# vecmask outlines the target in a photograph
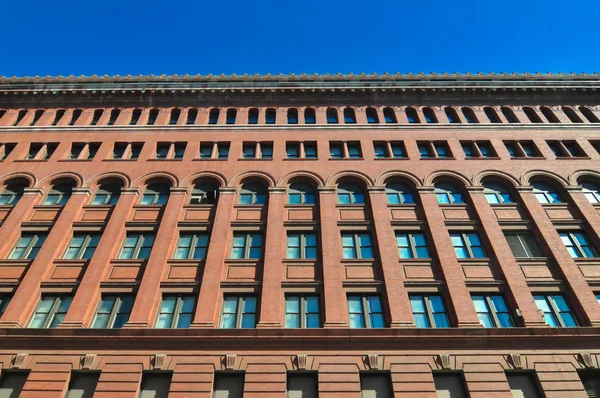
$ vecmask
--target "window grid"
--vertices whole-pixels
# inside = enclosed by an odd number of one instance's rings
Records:
[[[286,303],[285,328],[320,328],[319,309],[319,299],[317,295],[286,295]]]
[[[288,233],[287,240],[287,259],[317,259],[317,239],[315,233]]]
[[[383,158],[392,159],[399,159],[406,158],[406,153],[403,141],[373,141],[375,156],[376,159],[385,159]]]
[[[537,158],[542,157],[536,146],[533,141],[504,141],[505,146],[510,155],[512,159],[521,158]]]
[[[124,243],[119,256],[119,259],[147,259],[150,255],[154,241],[155,236],[154,233],[127,233]]]
[[[343,259],[374,259],[371,241],[371,237],[369,233],[361,233],[358,232],[354,233],[342,233],[342,237]]]
[[[585,155],[583,151],[577,142],[573,140],[565,140],[561,141],[557,140],[555,141],[547,141],[547,143],[553,152],[556,157],[565,157],[569,158],[578,157],[584,157]]]
[[[231,254],[231,259],[260,259],[262,255],[262,234],[254,233],[234,233]]]
[[[488,158],[496,156],[489,141],[461,141],[461,145],[467,159],[475,159]]]
[[[391,182],[386,185],[386,192],[387,202],[389,205],[408,204],[415,204],[414,196],[411,189],[403,184],[399,183]]]
[[[356,141],[345,141],[341,142],[330,142],[330,159],[362,159],[362,152],[360,142]]]
[[[192,320],[195,302],[195,296],[191,295],[179,295],[165,294],[162,298],[159,312],[157,317],[156,328],[189,328]]]
[[[72,238],[63,256],[63,259],[91,259],[96,249],[101,237],[101,233],[74,233]]]
[[[472,299],[474,304],[475,309],[481,324],[487,328],[510,327],[514,326],[507,306],[502,295],[472,295]]]
[[[519,232],[515,233],[505,233],[505,236],[515,258],[528,258],[543,257],[543,254],[540,249],[538,245],[536,240],[532,234],[528,232]]]
[[[28,328],[54,328],[63,321],[70,306],[73,297],[64,295],[47,295],[42,296],[29,323]]]
[[[439,159],[452,158],[452,154],[449,148],[447,143],[444,141],[417,141],[417,145],[422,159]]]
[[[273,159],[273,142],[244,142],[242,149],[242,159]]]
[[[414,318],[417,328],[446,328],[450,327],[442,297],[439,295],[421,295],[411,294],[409,297]]]
[[[132,295],[103,295],[99,304],[93,324],[93,328],[121,328],[128,321],[135,297]]]
[[[178,240],[175,255],[175,259],[205,259],[209,241],[209,234],[189,233],[181,233]]]
[[[582,232],[561,232],[560,237],[572,258],[591,258],[598,257],[597,252],[589,242],[588,237]]]
[[[379,295],[355,295],[351,294],[347,296],[349,313],[350,328],[381,328],[385,327],[383,312]]]
[[[576,327],[577,323],[565,299],[561,294],[547,295],[537,294],[539,295],[534,295],[534,299],[539,310],[547,324],[552,327]]]
[[[227,295],[224,299],[221,323],[220,328],[254,328],[256,325],[257,301],[256,296],[248,295],[243,295],[239,296],[235,295]]]
[[[40,250],[48,234],[42,233],[22,233],[21,236],[15,245],[8,259],[26,259],[30,260],[35,259],[36,255]]]
[[[460,259],[465,258],[485,258],[486,254],[481,241],[477,233],[451,233],[450,235],[456,256]]]
[[[305,142],[302,141],[298,142],[286,142],[286,157],[289,159],[317,159],[317,146],[315,141],[309,141]]]
[[[396,237],[400,259],[421,258],[430,258],[430,254],[427,247],[427,243],[423,233],[405,233],[397,232]]]

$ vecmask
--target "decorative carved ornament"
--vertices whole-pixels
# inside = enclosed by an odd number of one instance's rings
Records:
[[[366,358],[367,360],[367,362],[371,370],[379,370],[379,358],[378,354],[368,354]]]
[[[93,354],[89,353],[87,354],[81,358],[81,365],[82,369],[92,369],[92,365],[95,358],[96,358],[96,354]]]
[[[151,364],[154,370],[164,370],[166,366],[166,354],[156,354],[152,357]]]
[[[583,352],[578,355],[578,360],[581,364],[587,368],[596,368],[592,355],[588,352]]]
[[[518,353],[510,353],[508,356],[511,365],[516,369],[522,369],[523,367],[521,359],[521,355]]]
[[[18,369],[22,367],[24,362],[28,355],[27,353],[20,353],[11,358],[11,368],[16,369]]]
[[[224,363],[225,369],[229,370],[233,370],[235,368],[236,354],[227,354],[224,358]]]
[[[307,368],[307,354],[297,354],[295,358],[296,365],[298,370],[306,370]]]
[[[450,354],[449,354],[441,353],[443,354],[438,354],[437,360],[440,365],[444,370],[451,369],[452,367],[451,368]]]

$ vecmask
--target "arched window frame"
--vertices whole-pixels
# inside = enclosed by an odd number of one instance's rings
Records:
[[[140,200],[139,205],[162,205],[166,204],[169,198],[170,188],[168,184],[164,183],[152,183],[147,185],[145,190]]]
[[[159,110],[155,108],[149,111],[147,123],[145,124],[150,125],[155,125],[157,119],[159,115]]]
[[[479,121],[475,113],[472,108],[467,107],[463,107],[461,110],[467,122],[467,123],[471,124],[475,123],[479,123]]]
[[[376,109],[372,107],[368,107],[365,111],[366,118],[368,124],[379,124],[380,122],[378,113]]]
[[[535,196],[539,203],[543,204],[560,203],[564,203],[555,186],[555,185],[542,181],[536,181],[531,183],[533,190]]]
[[[265,123],[268,124],[276,124],[277,120],[277,114],[276,109],[272,108],[268,108],[265,112]]]
[[[215,183],[207,182],[199,182],[194,185],[191,193],[190,200],[189,204],[195,205],[199,204],[203,204],[212,205],[217,203],[219,194],[219,185]]]
[[[304,118],[305,124],[316,124],[316,112],[314,108],[306,108],[304,111]]]
[[[298,108],[289,108],[287,111],[287,124],[298,124],[299,122]]]
[[[171,109],[169,121],[169,125],[177,125],[181,116],[181,109],[177,108]]]
[[[412,124],[416,124],[421,123],[417,110],[413,107],[409,107],[405,109],[405,112],[408,122]]]
[[[365,205],[365,198],[364,191],[361,186],[353,182],[341,182],[337,188],[337,192],[338,204],[343,205]]]
[[[234,124],[236,123],[237,115],[237,109],[235,108],[228,108],[226,114],[226,124],[230,124],[228,125]]]
[[[595,204],[600,203],[600,186],[594,182],[585,180],[580,183],[583,193],[590,203]]]
[[[448,119],[449,123],[455,124],[459,124],[462,123],[455,108],[450,107],[445,107],[445,113]]]
[[[391,205],[404,204],[415,204],[415,200],[413,190],[409,187],[402,183],[393,181],[386,184],[385,188],[387,200],[387,203]]]
[[[219,120],[220,114],[220,109],[218,108],[212,108],[209,112],[208,124],[213,125],[217,124]]]
[[[26,184],[10,183],[12,184],[8,184],[0,194],[0,206],[12,206],[16,205],[22,196],[25,188],[29,186]]]
[[[525,106],[527,107],[523,107],[523,111],[531,123],[542,123],[541,119],[537,113],[534,108]]]
[[[119,199],[122,186],[116,183],[106,183],[100,185],[96,191],[95,194],[90,203],[90,205],[115,205]]]
[[[387,107],[383,109],[383,111],[384,119],[386,124],[390,124],[397,123],[397,118],[394,109],[390,108],[391,107]]]
[[[439,122],[436,115],[434,111],[431,107],[426,107],[422,109],[423,114],[425,118],[426,123],[431,124],[435,124]]]
[[[343,110],[344,122],[346,124],[356,124],[356,114],[354,109],[349,107],[348,107]]]
[[[484,190],[484,194],[489,204],[514,204],[515,202],[514,198],[507,187],[504,184],[496,182],[491,181],[483,183]]]
[[[266,203],[267,195],[267,188],[263,184],[256,182],[250,182],[242,185],[240,189],[239,200],[239,205],[263,205]]]
[[[258,124],[259,115],[259,111],[258,108],[250,108],[248,112],[248,124]]]
[[[330,124],[338,124],[339,122],[338,110],[335,108],[328,108],[326,111],[327,123]]]
[[[434,184],[434,191],[436,195],[437,200],[439,204],[465,204],[463,196],[460,190],[456,186],[455,184],[448,182],[441,182]]]
[[[73,185],[66,183],[58,183],[53,186],[46,196],[41,205],[48,206],[61,206],[65,205],[68,201],[72,193]]]
[[[587,120],[591,123],[600,123],[600,119],[588,108],[584,106],[580,106],[582,107],[579,107],[579,110]]]
[[[556,115],[550,108],[546,107],[541,107],[540,110],[542,114],[547,120],[550,123],[560,123],[560,121]]]
[[[572,108],[563,106],[562,109],[563,113],[567,116],[572,123],[583,123],[583,121],[576,113]]]
[[[484,107],[484,112],[486,115],[490,123],[501,123],[501,119],[499,117],[496,110],[494,108],[490,107]]]
[[[315,190],[312,184],[301,182],[291,183],[288,190],[288,204],[295,205],[311,205],[315,204],[316,198]]]

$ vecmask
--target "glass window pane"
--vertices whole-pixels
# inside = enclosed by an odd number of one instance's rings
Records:
[[[472,298],[476,312],[488,312],[487,306],[485,300],[486,299],[482,296],[473,296]]]
[[[430,256],[427,248],[425,247],[419,247],[416,249],[418,258],[429,258]]]
[[[576,327],[577,325],[573,316],[569,313],[561,313],[560,315],[562,320],[566,327]]]
[[[429,321],[426,314],[414,314],[414,320],[417,328],[430,328]]]
[[[237,309],[238,299],[236,296],[229,296],[225,298],[224,303],[223,312],[226,313],[236,313]]]
[[[98,314],[96,317],[93,327],[94,328],[107,328],[110,315],[108,314]]]
[[[484,313],[486,314],[480,314],[482,313],[478,314],[478,317],[480,321],[485,328],[493,328],[494,326],[493,320],[490,314]]]
[[[447,318],[446,314],[434,314],[433,316],[436,328],[447,328],[450,326]]]
[[[380,302],[380,298],[376,296],[369,296],[368,298],[369,308],[369,312],[382,312],[381,304]]]
[[[255,326],[255,315],[253,314],[244,314],[242,317],[242,321],[241,328],[254,328]]]
[[[310,314],[308,315],[307,316],[306,323],[306,327],[309,328],[319,328],[320,326],[319,314]]]
[[[173,316],[172,314],[166,313],[161,313],[158,319],[156,324],[156,328],[170,328]]]
[[[176,327],[179,328],[189,328],[190,324],[191,324],[192,316],[191,314],[180,314],[179,317]]]
[[[506,305],[502,296],[490,296],[491,301],[494,308],[497,312],[508,312],[508,309]]]
[[[255,313],[256,311],[256,298],[254,297],[248,296],[250,297],[245,297],[244,302],[244,307],[243,312],[246,313]]]
[[[422,313],[426,312],[424,301],[420,296],[411,296],[410,299],[412,310],[413,312],[418,313]]]
[[[362,300],[360,296],[350,296],[349,298],[348,296],[348,301],[349,311],[352,313],[362,313]]]
[[[234,328],[235,326],[235,319],[236,315],[234,314],[224,314],[222,315],[221,324],[221,328]]]
[[[368,259],[374,258],[372,249],[370,247],[364,248],[366,247],[361,247],[361,258]]]
[[[300,328],[300,318],[298,314],[286,314],[285,319],[285,327],[288,328]]]
[[[467,248],[454,247],[457,258],[469,258],[468,251],[465,249]]]
[[[445,312],[445,309],[442,298],[441,296],[430,296],[429,298],[430,302],[433,312]]]
[[[300,313],[300,297],[298,296],[290,296],[286,298],[286,312]]]
[[[176,303],[177,300],[175,296],[168,296],[163,298],[161,309],[161,312],[166,313],[164,312],[172,313],[174,312]]]
[[[501,313],[496,315],[500,323],[499,327],[511,327],[513,326],[512,321],[508,313]]]
[[[365,326],[364,320],[362,314],[350,314],[349,320],[349,324],[350,328],[364,328]]]
[[[384,322],[383,315],[381,314],[373,314],[370,316],[371,326],[373,328],[383,328],[385,327]]]

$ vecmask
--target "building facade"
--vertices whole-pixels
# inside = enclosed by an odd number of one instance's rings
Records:
[[[597,75],[387,75],[362,75],[65,77],[0,78],[0,397],[71,397],[118,398],[153,397],[345,397],[600,397],[600,82]]]

